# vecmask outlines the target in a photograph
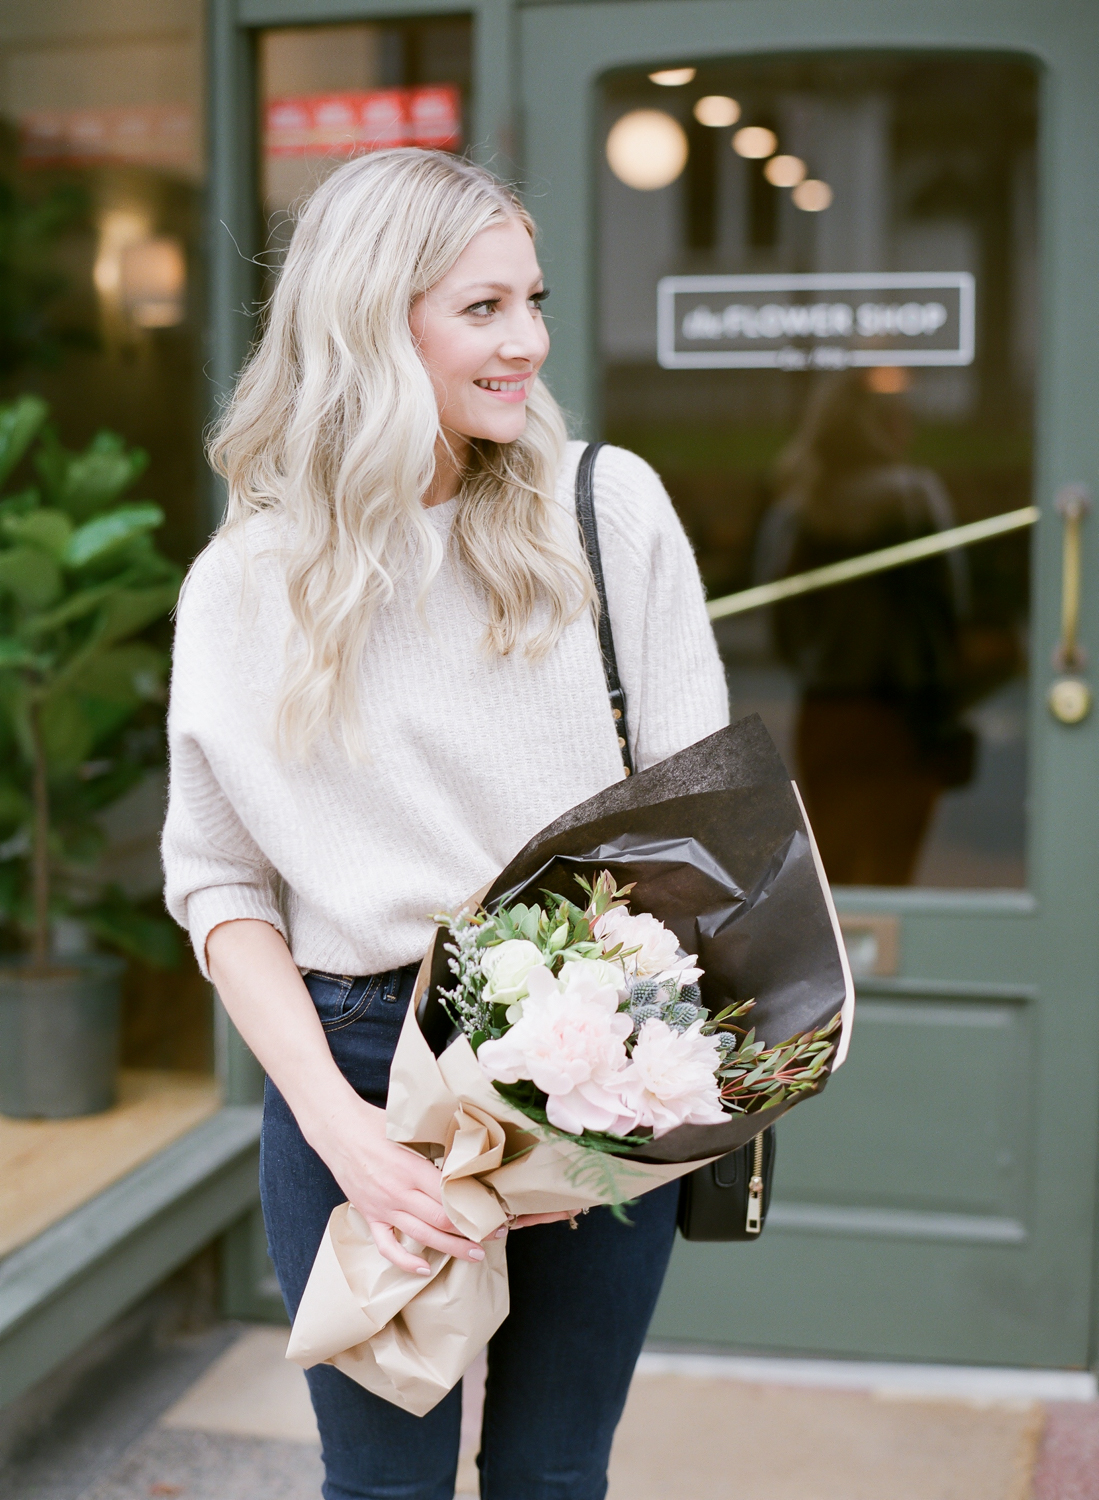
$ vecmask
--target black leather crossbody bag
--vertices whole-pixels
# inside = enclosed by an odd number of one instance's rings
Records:
[[[699,1241],[750,1241],[759,1238],[769,1206],[776,1150],[774,1127],[768,1127],[744,1146],[681,1178],[677,1223],[685,1239]],[[630,776],[634,770],[630,748],[625,697],[619,677],[602,567],[593,495],[593,469],[601,443],[587,445],[578,464],[576,483],[576,513],[599,601],[598,636],[610,702],[625,774]]]

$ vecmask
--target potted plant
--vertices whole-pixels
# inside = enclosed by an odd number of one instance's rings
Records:
[[[22,1116],[62,1117],[105,1110],[115,1101],[122,952],[162,966],[175,960],[175,930],[165,917],[151,916],[96,874],[96,862],[106,840],[96,815],[137,784],[163,757],[162,715],[168,655],[141,635],[172,608],[179,592],[180,570],[156,549],[151,536],[165,519],[159,506],[121,498],[145,467],[146,454],[101,431],[82,454],[67,452],[47,422],[47,404],[30,394],[0,408],[0,491],[18,471],[32,481],[0,497],[0,1113]],[[50,938],[57,917],[74,918],[109,951],[56,955]]]

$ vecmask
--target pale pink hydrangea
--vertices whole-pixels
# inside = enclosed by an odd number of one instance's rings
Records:
[[[630,977],[649,978],[657,981],[674,980],[679,986],[696,982],[703,972],[696,964],[696,955],[680,954],[677,936],[649,913],[631,914],[626,907],[615,907],[601,915],[594,924],[594,934],[609,950],[620,944],[624,951],[622,960]]]
[[[628,1061],[624,1047],[634,1025],[628,1015],[618,1013],[619,993],[612,985],[600,985],[589,973],[573,972],[559,983],[545,967],[530,970],[522,1016],[503,1037],[481,1043],[477,1059],[488,1078],[508,1084],[529,1078],[547,1097],[546,1114],[553,1125],[574,1135],[586,1130],[624,1134],[633,1126],[633,1117],[623,1107],[615,1086]]]
[[[624,1114],[628,1112],[636,1126],[650,1126],[656,1139],[681,1124],[722,1124],[728,1117],[720,1102],[719,1084],[714,1073],[720,1062],[716,1038],[700,1034],[701,1021],[678,1033],[661,1020],[654,1018],[644,1022],[633,1050],[629,1066],[617,1079]]]

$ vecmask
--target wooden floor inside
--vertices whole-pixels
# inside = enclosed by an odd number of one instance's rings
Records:
[[[134,1070],[122,1072],[118,1105],[105,1113],[68,1120],[19,1120],[0,1116],[0,1257],[28,1241],[216,1112],[220,1104],[218,1085],[211,1076]]]

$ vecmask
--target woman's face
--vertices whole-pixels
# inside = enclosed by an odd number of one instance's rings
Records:
[[[506,443],[520,437],[526,425],[526,404],[533,382],[548,353],[549,341],[540,306],[545,293],[532,239],[520,220],[510,219],[504,224],[484,230],[471,241],[446,277],[411,306],[410,327],[434,386],[442,426],[449,436]]]

